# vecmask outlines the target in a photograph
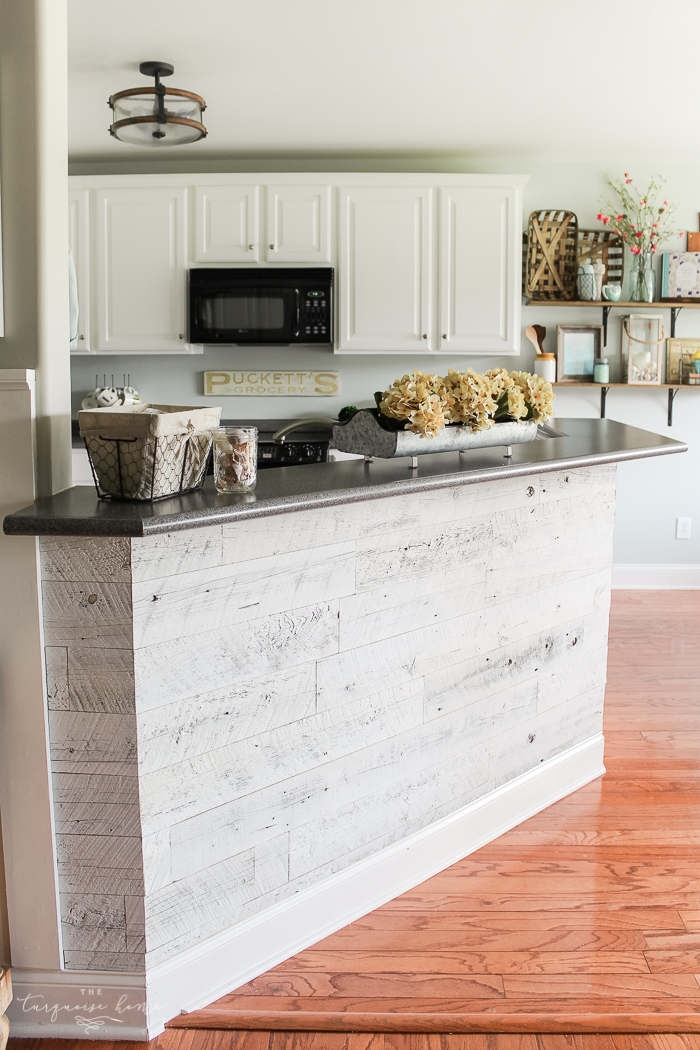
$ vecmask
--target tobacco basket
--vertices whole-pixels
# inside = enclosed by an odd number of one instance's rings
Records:
[[[572,212],[559,210],[533,211],[529,218],[524,294],[536,300],[570,300],[575,298],[576,288],[578,238],[578,224],[576,215]]]
[[[622,285],[624,273],[624,246],[622,238],[611,230],[600,230],[578,229],[578,253],[577,266],[602,261],[605,266],[605,272],[602,284],[611,283]]]

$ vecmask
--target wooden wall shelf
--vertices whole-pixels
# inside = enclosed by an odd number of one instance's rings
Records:
[[[681,309],[700,309],[700,301],[659,301],[648,303],[622,301],[612,302],[605,300],[541,300],[524,298],[524,306],[556,306],[596,308],[603,309],[604,345],[607,345],[607,328],[608,316],[611,309],[620,308],[648,309],[652,308],[669,309],[671,313],[671,326],[670,337],[675,338],[676,323],[677,317]]]
[[[556,387],[565,387],[571,389],[579,387],[588,388],[597,387],[601,390],[600,418],[606,418],[606,402],[608,390],[612,388],[622,388],[638,390],[643,389],[649,390],[662,389],[668,390],[668,412],[667,421],[669,428],[673,423],[673,403],[678,392],[683,389],[700,391],[700,385],[678,384],[646,384],[612,383],[603,384],[592,382],[563,381],[551,384]]]

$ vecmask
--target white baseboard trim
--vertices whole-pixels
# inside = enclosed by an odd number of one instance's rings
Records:
[[[152,968],[146,976],[88,971],[40,971],[13,969],[14,998],[8,1010],[13,1037],[144,1041],[160,1035],[166,1022],[182,1012],[199,1009],[427,879],[605,772],[603,761],[604,736],[598,735],[560,754],[429,827],[251,919],[225,931]]]
[[[12,1037],[143,1041],[147,1039],[146,1012],[146,984],[144,975],[91,971],[44,971],[12,968],[13,999],[7,1011]]]
[[[700,564],[615,564],[612,569],[612,589],[688,589],[692,590],[700,589]]]
[[[147,971],[148,1036],[152,1039],[162,1032],[165,1023],[181,1012],[199,1009],[441,871],[603,773],[603,735],[598,735],[552,758],[446,818],[257,916],[206,941]]]

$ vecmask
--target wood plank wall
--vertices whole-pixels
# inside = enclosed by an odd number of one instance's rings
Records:
[[[600,732],[604,689],[616,470],[603,466],[300,512],[134,540],[55,538],[41,540],[51,747],[66,967],[133,971],[161,962],[432,823],[555,754]]]

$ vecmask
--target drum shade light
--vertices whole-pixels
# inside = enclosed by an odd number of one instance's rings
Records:
[[[160,78],[172,75],[175,67],[165,62],[148,61],[140,64],[139,69],[143,75],[155,77],[155,85],[119,91],[110,97],[109,104],[115,116],[109,130],[111,135],[119,140],[140,146],[156,146],[179,145],[194,142],[206,136],[207,132],[201,120],[206,104],[202,97],[190,91],[164,87]]]

